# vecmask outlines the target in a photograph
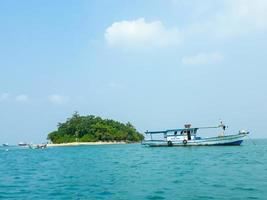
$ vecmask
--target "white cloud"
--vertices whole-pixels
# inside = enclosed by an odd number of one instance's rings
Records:
[[[209,36],[221,37],[230,37],[250,34],[256,31],[267,30],[267,0],[226,0],[220,2],[220,8],[213,12],[214,7],[210,6],[210,11],[205,11],[207,12],[214,13],[196,23],[188,25],[184,30],[187,36],[189,34],[197,35],[201,32]],[[212,0],[207,2],[212,5],[216,5]]]
[[[227,0],[215,2],[211,0],[192,3],[191,1],[180,1],[172,0],[173,6],[177,6],[177,13],[181,9],[191,10],[193,12],[189,16],[185,16],[185,19],[189,18],[193,16],[193,21],[186,23],[178,29],[177,26],[168,29],[161,21],[153,21],[149,22],[142,18],[134,20],[124,20],[115,22],[105,30],[105,41],[111,46],[130,48],[137,47],[145,48],[150,47],[161,47],[173,45],[178,45],[183,41],[188,42],[192,39],[202,39],[222,37],[225,38],[243,35],[247,35],[257,31],[267,30],[267,0]],[[199,7],[201,7],[200,12]]]
[[[265,0],[252,0],[254,1],[248,0],[228,0],[229,6],[230,7],[229,11],[229,15],[233,17],[237,20],[243,21],[243,22],[247,21],[252,24],[253,23],[255,28],[256,27],[262,27],[266,28],[267,26],[267,1]],[[251,27],[246,27],[249,28]]]
[[[16,96],[15,100],[18,102],[27,102],[29,99],[28,95],[24,94],[19,94],[21,95]]]
[[[59,104],[57,105],[65,103],[69,101],[69,97],[60,95],[61,94],[54,94],[49,96],[48,95],[48,100],[49,102],[55,104]]]
[[[267,30],[267,0],[227,0],[225,8],[222,12],[218,13],[213,24],[215,30],[217,26],[217,35],[224,36],[232,36],[251,33],[252,32],[262,30]]]
[[[193,65],[210,64],[217,63],[221,61],[222,61],[223,57],[224,56],[220,53],[216,52],[212,53],[199,53],[195,55],[191,56],[189,56],[182,58],[182,63],[186,65]]]
[[[107,28],[105,34],[105,38],[107,42],[110,46],[137,47],[135,46],[150,47],[160,47],[172,45],[176,45],[180,43],[182,39],[181,34],[177,28],[173,28],[169,29],[165,27],[161,21],[146,22],[144,18],[139,19],[130,21],[124,21],[114,22],[111,26]]]
[[[9,98],[9,93],[2,93],[0,96],[0,102],[3,101],[4,101]]]

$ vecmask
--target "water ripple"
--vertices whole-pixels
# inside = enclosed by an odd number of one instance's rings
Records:
[[[267,177],[267,142],[260,141],[256,146],[248,143],[240,147],[207,147],[185,148],[143,148],[140,144],[75,147],[50,148],[42,151],[16,148],[7,151],[0,147],[0,199],[86,199],[130,200],[141,199],[185,199],[189,200],[210,199],[266,199]]]

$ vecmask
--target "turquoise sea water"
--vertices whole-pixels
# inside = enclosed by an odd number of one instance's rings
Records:
[[[242,146],[196,147],[171,147],[153,148],[143,147],[139,144],[66,147],[49,148],[44,150],[36,150],[16,148],[10,148],[8,152],[1,146],[0,151],[0,199],[115,199],[151,199],[243,199],[267,199],[267,141],[255,140],[256,146],[247,140]]]

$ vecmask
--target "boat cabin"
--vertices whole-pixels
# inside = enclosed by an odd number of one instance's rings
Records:
[[[197,128],[189,128],[185,129],[181,129],[167,130],[166,135],[165,133],[164,138],[166,138],[167,141],[184,140],[192,140],[196,139]]]
[[[198,139],[196,135],[197,133],[198,128],[191,128],[191,124],[187,124],[186,123],[185,128],[179,129],[172,129],[164,131],[150,131],[144,132],[147,134],[145,135],[150,135],[150,140],[154,140],[153,139],[152,135],[157,134],[163,134],[164,136],[164,140],[169,141],[177,141],[190,140],[194,140]]]

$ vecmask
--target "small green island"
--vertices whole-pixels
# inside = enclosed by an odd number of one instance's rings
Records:
[[[79,142],[123,142],[128,143],[137,142],[141,141],[144,137],[141,133],[139,133],[133,125],[129,122],[125,124],[114,120],[108,119],[103,119],[93,115],[81,116],[76,111],[72,116],[72,117],[67,119],[65,123],[58,123],[58,127],[57,130],[52,132],[48,134],[47,139],[51,141],[53,144],[57,144]]]

